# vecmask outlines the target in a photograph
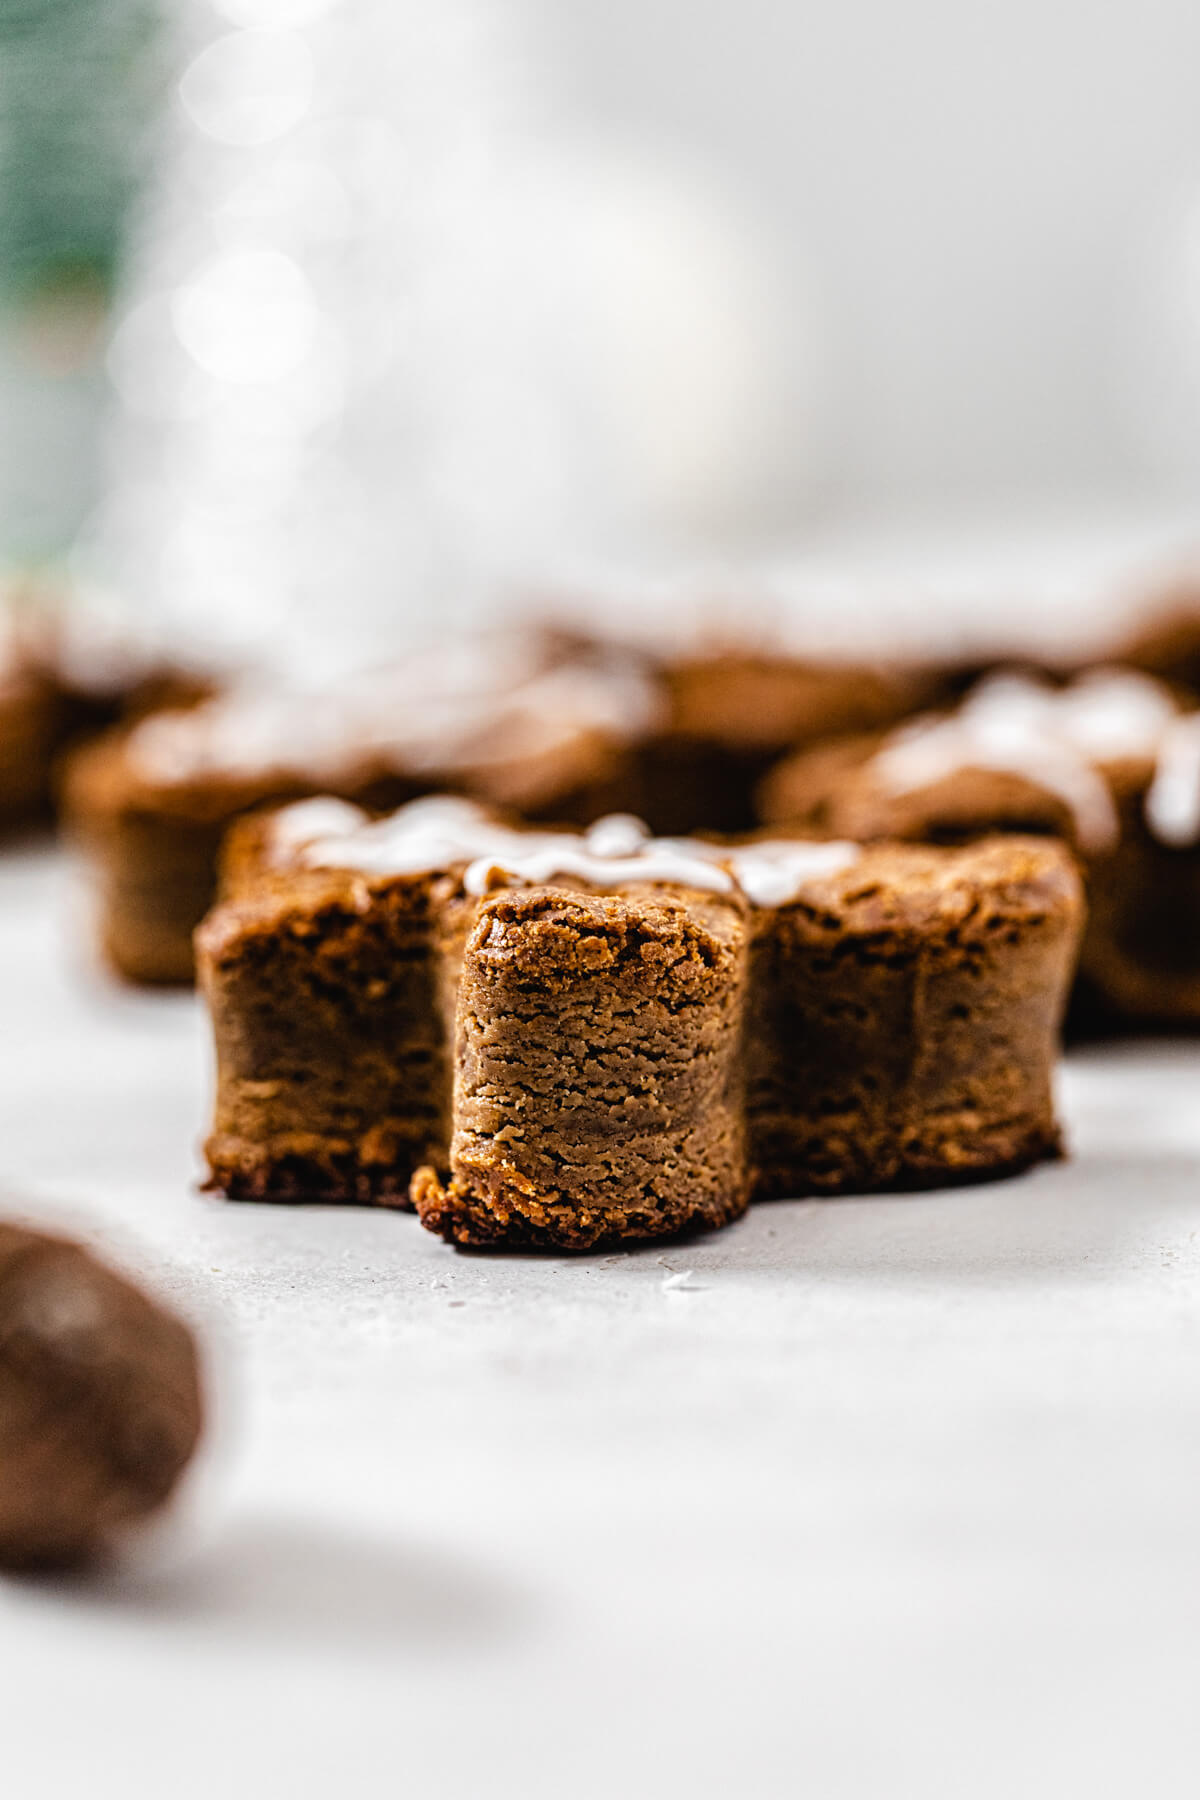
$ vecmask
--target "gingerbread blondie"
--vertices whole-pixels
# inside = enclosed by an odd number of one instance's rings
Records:
[[[1037,832],[1060,837],[1073,847],[1085,872],[1090,915],[1080,963],[1079,1012],[1133,1022],[1200,1023],[1200,715],[1167,686],[1135,671],[1099,670],[1061,687],[1000,675],[978,686],[955,712],[927,717],[892,734],[859,740],[815,757],[794,757],[777,767],[759,792],[763,818],[774,826],[787,822],[869,840],[964,841],[998,831]]]
[[[446,1180],[431,1166],[417,1172],[412,1195],[423,1224],[458,1244],[577,1248],[670,1235],[686,1227],[723,1225],[744,1210],[750,1195],[741,1053],[747,989],[747,923],[733,895],[709,891],[710,864],[681,854],[662,887],[635,879],[612,893],[573,891],[557,884],[495,893],[484,900],[464,952],[459,980],[453,1113]],[[584,855],[573,872],[594,887],[606,881]]]
[[[377,811],[390,809],[417,795],[444,788],[537,816],[580,818],[626,798],[623,782],[631,747],[654,715],[655,695],[639,668],[623,660],[563,657],[552,641],[496,637],[311,690],[255,690],[229,694],[186,712],[164,713],[88,746],[69,766],[66,787],[68,818],[90,864],[99,896],[100,936],[108,962],[124,977],[139,982],[186,983],[193,975],[192,933],[214,896],[218,849],[231,822],[256,807],[329,792]]]
[[[862,848],[850,842],[655,840],[632,818],[603,819],[586,834],[515,829],[463,801],[426,800],[381,821],[325,800],[245,821],[230,837],[224,895],[197,936],[203,988],[212,1005],[218,1060],[217,1114],[208,1147],[211,1185],[236,1197],[396,1199],[413,1170],[412,1197],[425,1224],[457,1243],[573,1247],[643,1239],[734,1218],[751,1197],[930,1185],[1012,1171],[1058,1149],[1049,1078],[1082,917],[1072,858],[1057,844],[1003,838],[970,849]]]
[[[754,908],[746,1053],[747,1104],[756,1197],[930,1187],[1003,1174],[1057,1154],[1060,1141],[1051,1085],[1052,1068],[1082,924],[1081,886],[1068,854],[1051,842],[1014,836],[956,849],[882,844],[833,861],[826,872],[813,867],[813,847],[752,846],[734,856],[733,868],[753,894],[759,867],[783,877],[776,905]]]
[[[297,866],[288,855],[313,835],[365,828],[365,814],[336,800],[313,800],[272,816],[251,816],[233,829],[226,856],[225,897],[196,934],[201,987],[209,1006],[219,1050],[215,1124],[207,1146],[212,1184],[234,1198],[352,1200],[405,1205],[413,1168],[443,1151],[449,1133],[450,1037],[441,1000],[439,953],[447,879],[437,865],[461,855],[453,842],[442,856],[422,850],[415,869],[392,834],[392,866],[381,874]],[[437,845],[422,823],[420,802],[411,811],[421,843]],[[439,806],[452,822],[456,802]]]

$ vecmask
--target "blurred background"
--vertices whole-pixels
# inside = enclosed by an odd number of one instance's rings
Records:
[[[391,639],[432,610],[443,623],[494,608],[513,589],[653,566],[861,556],[863,546],[986,542],[993,557],[1020,540],[1174,556],[1191,540],[1200,460],[1200,12],[1178,0],[951,5],[949,0],[850,0],[836,8],[734,0],[423,0],[1,0],[0,17],[0,552],[11,566],[64,561],[76,582],[174,634],[243,649],[292,626],[301,638]]]

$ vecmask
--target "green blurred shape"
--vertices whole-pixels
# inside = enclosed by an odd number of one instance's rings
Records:
[[[161,21],[161,0],[0,0],[0,302],[27,301],[46,289],[97,283],[110,286],[120,253],[124,224],[146,164],[148,131],[162,85],[156,52]]]

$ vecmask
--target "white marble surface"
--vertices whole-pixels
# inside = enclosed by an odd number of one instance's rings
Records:
[[[928,1197],[772,1205],[710,1241],[625,1256],[490,1260],[454,1255],[403,1215],[234,1207],[197,1197],[193,1184],[208,1081],[204,1023],[191,999],[118,993],[71,952],[69,884],[59,861],[35,851],[0,862],[0,1179],[5,1208],[78,1227],[185,1307],[210,1340],[217,1429],[174,1532],[119,1573],[85,1587],[0,1583],[0,1791],[14,1800],[349,1796],[995,1796],[1195,1793],[1200,1735],[1200,1045],[1154,1044],[1075,1056],[1062,1082],[1075,1159],[1011,1183]]]

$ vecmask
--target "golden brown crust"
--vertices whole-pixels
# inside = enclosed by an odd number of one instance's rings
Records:
[[[608,893],[564,883],[472,899],[453,876],[401,877],[272,867],[263,853],[267,827],[251,819],[237,829],[226,856],[226,894],[197,937],[220,1053],[217,1119],[208,1147],[213,1186],[240,1197],[395,1200],[402,1169],[418,1168],[412,1195],[426,1225],[457,1243],[582,1249],[721,1224],[744,1208],[753,1182],[760,1195],[933,1185],[1003,1173],[1058,1150],[1050,1083],[1058,1026],[1080,932],[1079,883],[1070,854],[1054,842],[1001,837],[954,851],[919,845],[876,845],[830,875],[809,877],[795,902],[771,911],[732,895],[646,885]]]
[[[844,938],[847,934],[870,938],[886,932],[889,944],[901,949],[924,940],[930,932],[956,932],[985,909],[988,920],[1017,920],[1050,907],[1075,920],[1081,911],[1080,886],[1074,858],[1059,843],[1041,838],[996,834],[959,848],[903,843],[882,843],[863,847],[859,859],[827,875],[808,878],[803,897],[782,911],[809,919],[809,928]]]
[[[609,896],[547,888],[498,895],[484,902],[465,949],[458,999],[454,1118],[447,1183],[424,1169],[414,1183],[413,1197],[423,1224],[458,1243],[581,1249],[653,1238],[726,1223],[748,1204],[740,1035],[745,993],[745,927],[740,907],[684,890],[644,890]]]
[[[832,878],[811,884],[802,901],[762,918],[752,949],[752,1009],[747,1041],[748,1106],[757,1195],[836,1193],[935,1186],[1002,1175],[1059,1152],[1051,1076],[1082,923],[1081,885],[1067,850],[1040,840],[998,838],[959,850],[881,845]]]
[[[210,1188],[240,1199],[341,1201],[404,1205],[413,1168],[444,1151],[449,1129],[450,1073],[448,1033],[439,1002],[439,959],[444,930],[444,882],[429,876],[373,879],[332,871],[299,871],[290,879],[269,873],[239,890],[213,909],[196,934],[199,979],[211,1013],[217,1052],[217,1085],[213,1127],[206,1144]]]

